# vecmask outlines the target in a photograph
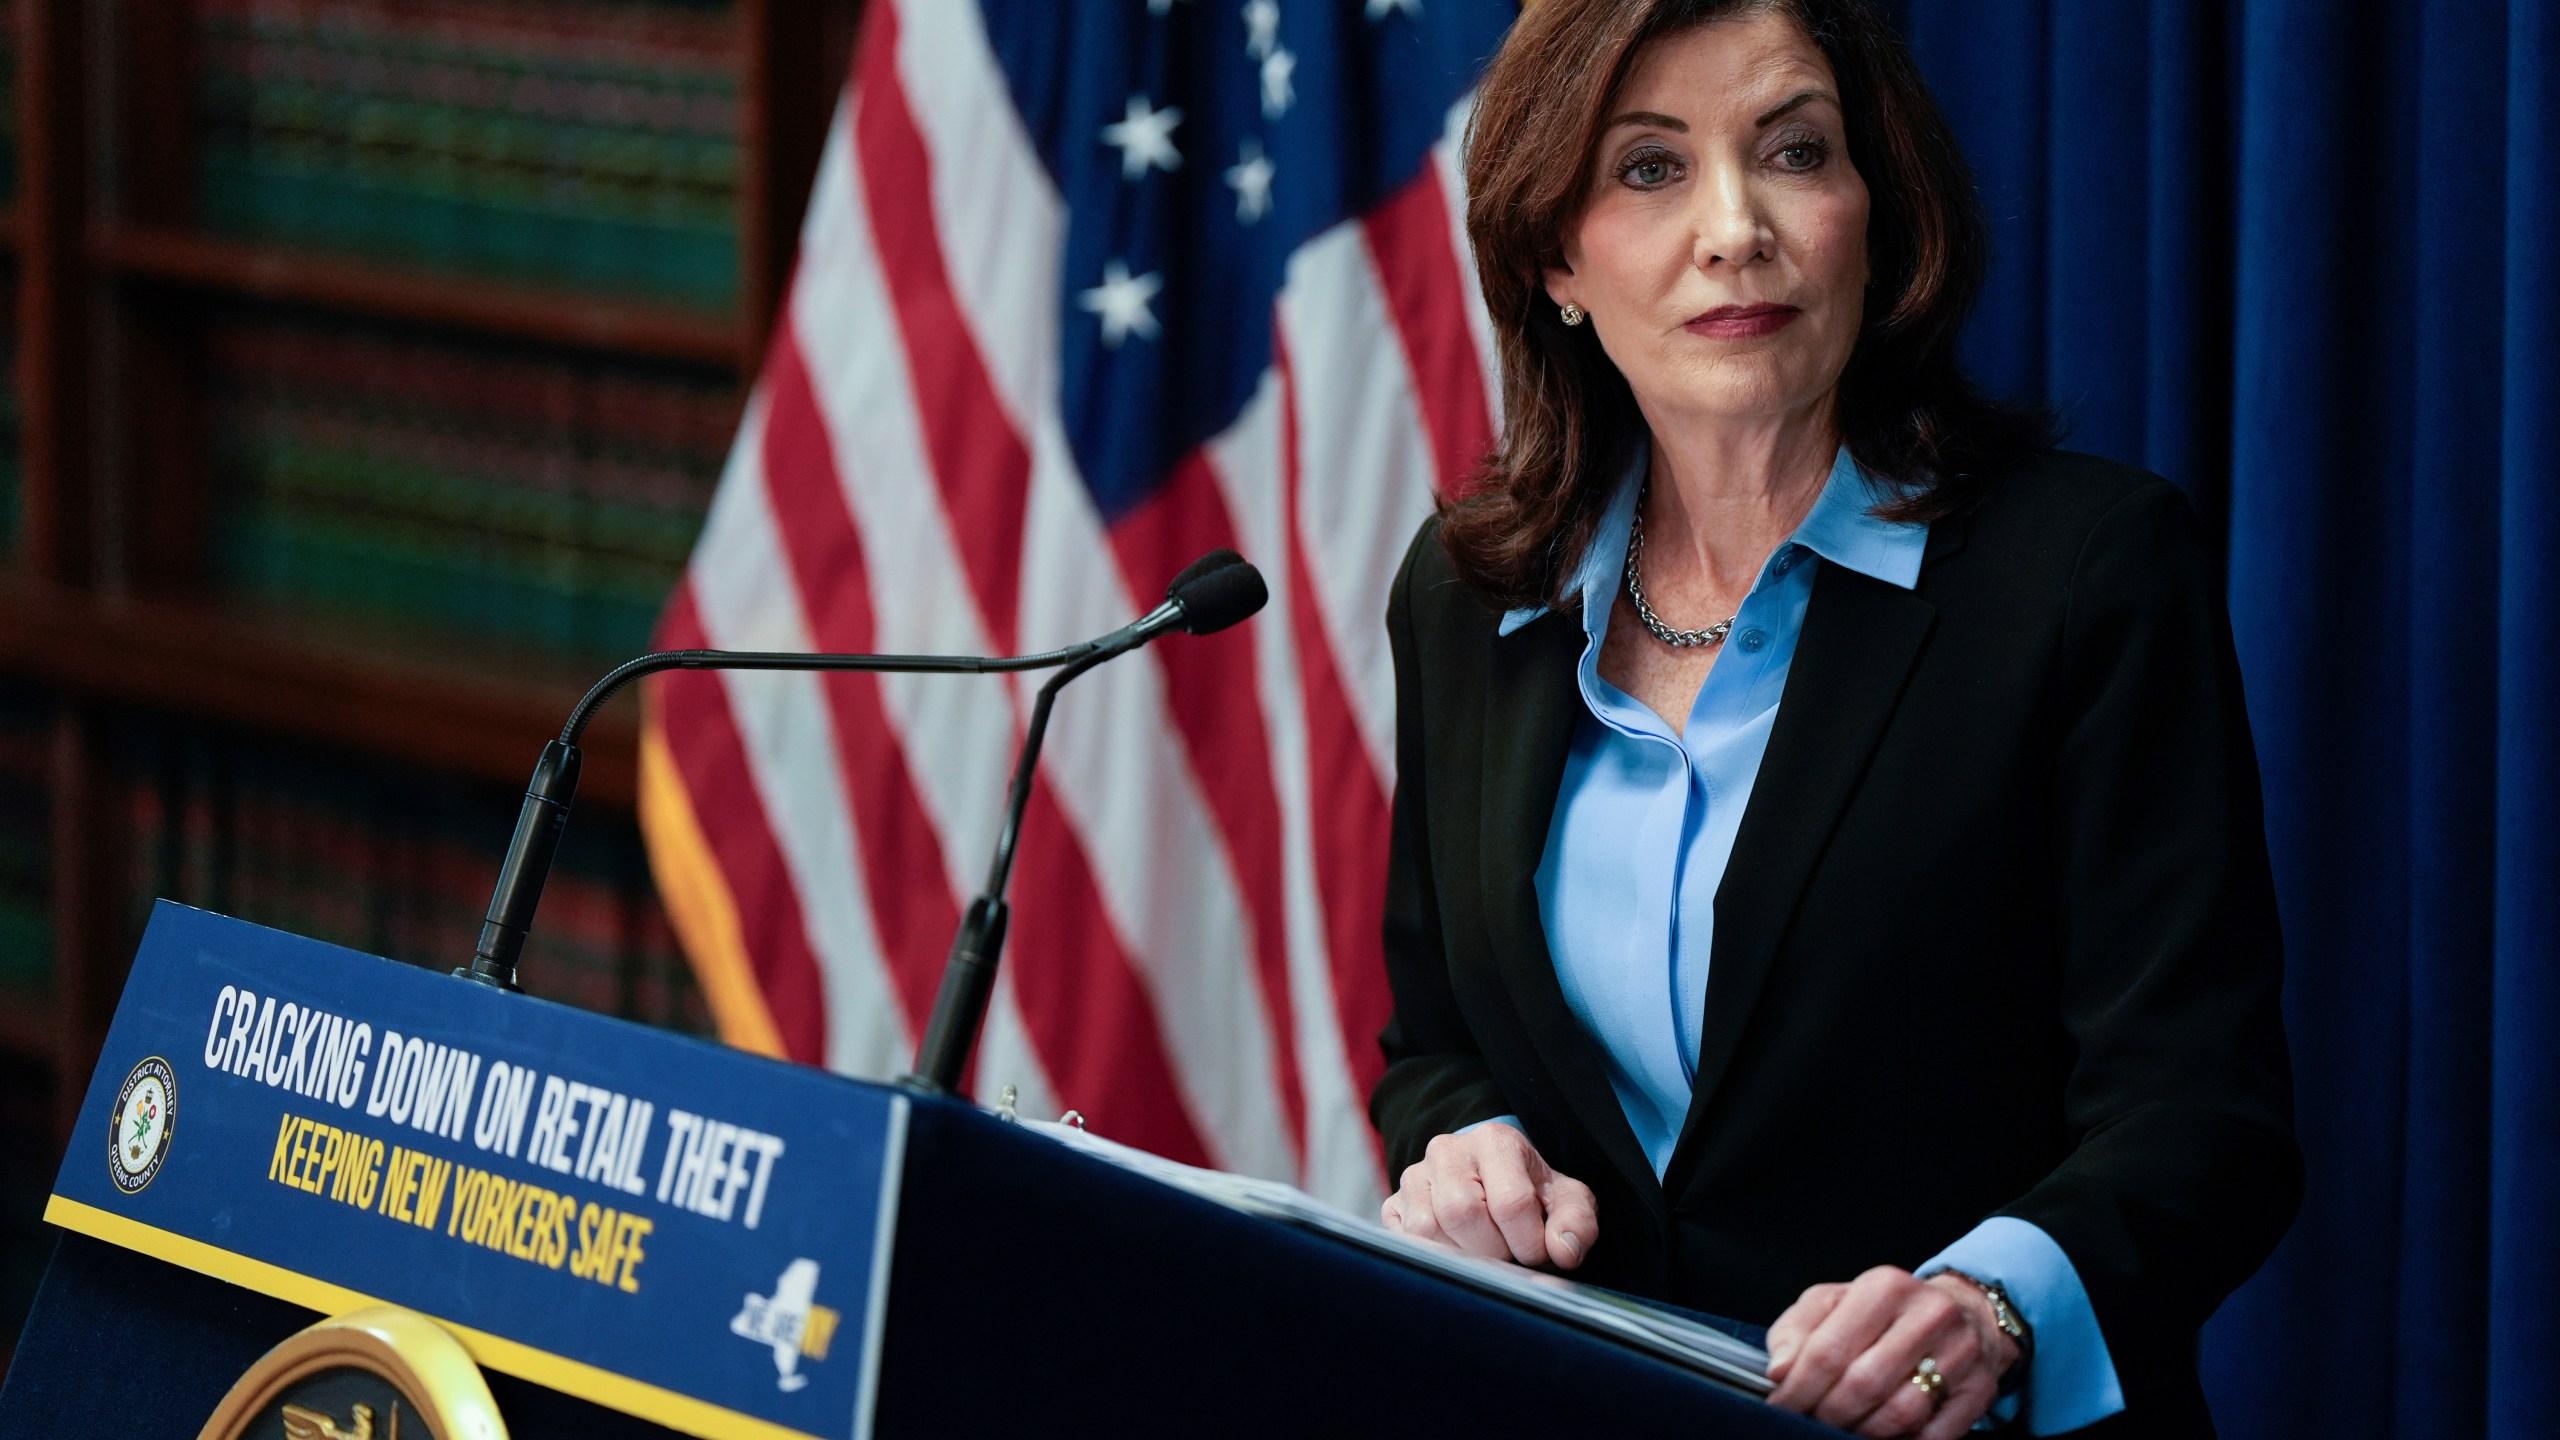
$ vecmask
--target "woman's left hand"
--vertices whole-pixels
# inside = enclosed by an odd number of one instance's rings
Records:
[[[1813,1285],[1778,1319],[1769,1332],[1770,1377],[1778,1383],[1769,1402],[1864,1436],[1953,1440],[1970,1429],[1996,1399],[2000,1379],[2017,1358],[2016,1343],[1998,1328],[1987,1296],[1959,1276],[1941,1274],[1923,1282],[1902,1269],[1878,1266],[1849,1283]],[[1944,1381],[1939,1404],[1911,1379],[1924,1356],[1933,1360]]]

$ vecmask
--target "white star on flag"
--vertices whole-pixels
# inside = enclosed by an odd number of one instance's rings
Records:
[[[1370,21],[1378,21],[1393,13],[1400,12],[1418,18],[1421,10],[1421,0],[1367,0],[1365,15]]]
[[[1169,14],[1175,0],[1148,0],[1148,7],[1151,15],[1162,16]],[[1378,0],[1371,0],[1373,11]]]
[[[1122,260],[1108,260],[1101,285],[1080,292],[1081,308],[1100,317],[1103,344],[1114,350],[1133,332],[1145,339],[1155,338],[1160,328],[1148,305],[1163,286],[1161,274],[1153,272],[1132,278]]]
[[[1266,156],[1258,139],[1248,136],[1242,141],[1239,162],[1224,172],[1225,182],[1237,192],[1237,220],[1244,224],[1253,224],[1268,212],[1275,167]]]
[[[1124,180],[1135,180],[1144,176],[1151,165],[1170,171],[1179,167],[1182,158],[1171,140],[1171,132],[1183,119],[1180,108],[1154,110],[1145,96],[1131,96],[1127,102],[1123,120],[1105,126],[1101,132],[1102,143],[1121,149]]]
[[[1294,101],[1292,77],[1297,59],[1292,52],[1283,47],[1276,48],[1263,60],[1260,70],[1263,115],[1268,119],[1279,119]]]
[[[1241,13],[1248,31],[1247,52],[1256,60],[1266,59],[1276,47],[1280,13],[1276,0],[1247,0]]]

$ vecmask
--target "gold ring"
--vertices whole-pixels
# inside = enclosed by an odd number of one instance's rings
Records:
[[[1923,1356],[1908,1380],[1929,1399],[1933,1414],[1944,1406],[1946,1377],[1939,1369],[1934,1357]]]

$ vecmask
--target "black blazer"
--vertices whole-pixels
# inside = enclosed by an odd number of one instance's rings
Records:
[[[1550,1163],[1595,1189],[1601,1233],[1580,1277],[1741,1319],[1770,1322],[1808,1286],[1886,1263],[1912,1268],[1994,1213],[2029,1219],[2064,1247],[2090,1296],[2128,1401],[2109,1433],[2209,1434],[2194,1358],[2200,1323],[2267,1255],[2293,1216],[2301,1183],[2279,997],[2281,959],[2254,756],[2214,564],[2185,498],[2166,481],[2087,456],[2053,452],[2022,465],[1968,512],[1933,525],[1915,592],[1827,564],[1818,576],[1772,736],[1719,891],[1695,1097],[1664,1179],[1658,1183],[1605,1078],[1601,1050],[1567,1008],[1544,940],[1534,883],[1577,714],[1578,606],[1498,637],[1499,612],[1457,578],[1432,522],[1412,542],[1387,612],[1398,684],[1398,761],[1385,944],[1395,1006],[1371,1109],[1396,1174],[1437,1134],[1510,1112]]]

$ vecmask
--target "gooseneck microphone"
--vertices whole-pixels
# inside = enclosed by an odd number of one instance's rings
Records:
[[[644,675],[674,669],[979,674],[1059,670],[1038,692],[1016,768],[1008,811],[986,890],[973,902],[960,928],[910,1084],[947,1093],[955,1090],[982,1021],[1006,927],[1005,891],[1038,753],[1056,691],[1076,676],[1177,629],[1203,635],[1241,622],[1267,603],[1267,589],[1258,571],[1233,551],[1220,549],[1193,561],[1168,587],[1166,601],[1141,619],[1099,638],[1057,650],[1010,657],[759,652],[698,649],[652,652],[625,662],[597,682],[575,706],[559,737],[548,744],[533,773],[471,963],[452,972],[459,977],[511,991],[520,990],[518,962],[575,795],[581,764],[578,742],[595,713],[619,689]]]

